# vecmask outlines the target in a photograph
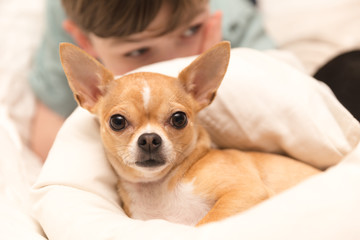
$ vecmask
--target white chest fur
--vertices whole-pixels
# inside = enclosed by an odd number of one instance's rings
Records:
[[[164,219],[172,222],[190,225],[196,225],[206,214],[210,209],[213,203],[198,195],[194,194],[192,183],[179,183],[173,190],[169,191],[166,182],[160,183],[132,184],[128,184],[123,187],[128,191],[131,202],[129,208],[132,218],[145,220],[152,219]]]

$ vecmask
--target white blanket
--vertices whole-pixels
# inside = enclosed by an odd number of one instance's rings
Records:
[[[284,152],[323,167],[334,164],[343,159],[342,163],[320,176],[248,212],[223,222],[197,229],[180,226],[156,220],[144,223],[130,220],[123,216],[122,210],[117,206],[117,197],[114,190],[115,177],[106,161],[84,162],[70,161],[81,157],[81,152],[91,150],[96,152],[92,157],[99,160],[103,158],[96,132],[88,133],[87,128],[96,128],[89,115],[79,109],[67,123],[51,156],[58,155],[59,170],[51,169],[58,164],[49,163],[37,185],[35,196],[36,202],[36,214],[44,225],[48,234],[55,239],[109,239],[128,238],[132,239],[157,238],[194,238],[215,239],[227,235],[227,238],[260,239],[310,238],[317,239],[359,239],[359,207],[359,150],[348,156],[358,140],[358,128],[346,111],[337,104],[324,87],[309,87],[313,90],[304,95],[297,91],[289,92],[284,100],[277,96],[278,92],[271,82],[264,82],[253,94],[245,89],[239,88],[239,94],[244,95],[241,104],[243,110],[232,116],[233,121],[220,121],[222,114],[232,113],[219,102],[210,107],[221,108],[214,119],[202,116],[210,131],[221,123],[224,131],[232,136],[226,139],[213,133],[214,140],[220,145],[238,144],[242,147]],[[33,114],[34,98],[27,84],[27,75],[31,66],[31,61],[41,36],[44,1],[6,0],[0,2],[0,141],[1,145],[0,170],[0,239],[44,239],[36,220],[29,215],[30,202],[28,196],[28,188],[37,176],[40,168],[38,160],[27,148],[30,121]],[[353,47],[358,39],[359,0],[320,0],[315,2],[311,0],[296,1],[260,0],[269,29],[282,48],[290,50],[297,54],[308,70],[315,68],[330,56],[339,51]],[[292,74],[279,71],[280,66],[277,62],[275,69],[268,68],[263,74],[267,80],[275,76],[280,80]],[[71,147],[71,159],[62,150],[62,141],[71,144],[75,139],[89,143],[82,148]],[[264,108],[267,118],[263,119],[251,109],[263,96],[270,108]],[[306,21],[308,28],[299,28],[307,7],[312,20]],[[300,128],[303,110],[309,122],[309,129]],[[290,100],[293,93],[293,99],[301,99],[294,107],[281,103]],[[273,60],[257,62],[265,67]],[[267,129],[269,122],[274,122],[274,130]],[[70,126],[76,124],[84,125],[80,130]],[[53,181],[45,173],[55,172]],[[304,137],[308,131],[312,131],[311,139]],[[241,136],[230,130],[239,129]],[[322,31],[316,31],[317,26],[323,27]],[[279,134],[274,131],[279,128],[283,128]],[[324,153],[327,157],[316,157]],[[243,78],[253,78],[245,74]],[[281,94],[287,92],[285,86]],[[338,24],[325,24],[330,21]],[[254,93],[263,94],[261,98]],[[251,119],[257,119],[254,124]],[[255,129],[249,128],[253,124]]]
[[[77,109],[62,128],[48,159],[33,190],[33,196],[36,203],[34,207],[35,214],[50,239],[174,239],[349,239],[360,236],[360,204],[360,149],[356,148],[360,138],[360,127],[358,122],[338,103],[327,87],[286,64],[264,54],[248,49],[237,49],[232,51],[231,61],[224,81],[213,104],[202,113],[201,117],[216,143],[222,147],[248,148],[286,153],[292,156],[321,168],[332,166],[343,160],[340,164],[286,192],[244,213],[223,221],[199,228],[178,225],[159,220],[141,221],[129,219],[118,205],[119,199],[116,193],[116,176],[105,158],[100,140],[98,125],[94,116],[82,109]],[[176,76],[181,69],[190,62],[191,58],[187,58],[160,63],[140,70],[154,71]]]

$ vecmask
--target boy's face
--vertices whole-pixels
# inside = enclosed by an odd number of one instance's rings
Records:
[[[131,35],[125,38],[101,38],[93,34],[89,34],[87,48],[83,48],[95,57],[102,61],[102,63],[116,75],[120,75],[142,66],[157,62],[175,58],[189,56],[199,54],[221,40],[221,13],[215,13],[210,17],[208,6],[206,4],[189,24],[181,25],[173,31],[160,36],[157,35],[165,28],[167,19],[169,19],[169,12],[164,5],[158,14],[145,31]]]

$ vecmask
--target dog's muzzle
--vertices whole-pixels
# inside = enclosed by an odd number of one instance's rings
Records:
[[[139,157],[137,161],[134,163],[138,166],[143,167],[158,167],[164,165],[166,161],[165,160],[161,150],[162,148],[162,140],[160,136],[158,134],[154,133],[146,133],[141,135],[138,139],[137,144],[139,148]]]

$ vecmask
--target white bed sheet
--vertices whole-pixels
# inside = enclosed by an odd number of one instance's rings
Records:
[[[30,186],[33,184],[40,170],[40,160],[28,149],[26,144],[29,136],[29,128],[34,109],[34,98],[27,84],[27,77],[31,64],[31,60],[40,39],[42,28],[43,9],[44,3],[42,0],[33,1],[19,0],[14,0],[10,1],[0,1],[0,82],[0,170],[0,239],[44,239],[41,235],[42,232],[37,222],[30,216],[31,206],[28,194]]]

